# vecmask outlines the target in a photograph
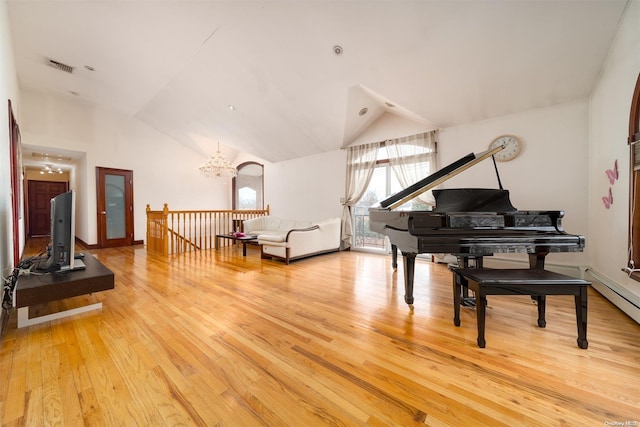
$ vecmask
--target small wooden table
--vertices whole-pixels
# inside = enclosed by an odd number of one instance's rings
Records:
[[[215,248],[218,249],[220,245],[219,243],[219,239],[229,239],[238,242],[242,243],[243,249],[243,256],[247,257],[246,256],[246,246],[248,242],[253,244],[257,243],[257,235],[246,235],[242,237],[237,237],[233,234],[221,234],[217,235],[216,234]]]
[[[14,292],[14,305],[18,310],[18,328],[20,328],[101,308],[102,302],[29,319],[29,306],[48,303],[54,301],[111,289],[114,289],[114,274],[91,254],[85,251],[83,261],[86,266],[83,270],[25,275],[18,278]]]
[[[477,324],[478,333],[477,342],[479,347],[484,348],[486,344],[484,335],[485,329],[485,311],[487,295],[529,295],[537,301],[538,309],[538,326],[542,328],[546,326],[545,314],[546,302],[546,295],[574,295],[578,336],[577,343],[580,348],[585,349],[589,346],[586,336],[587,328],[587,288],[591,283],[577,278],[541,269],[496,269],[474,268],[452,268],[453,276],[454,308],[454,326],[460,326],[460,307],[462,299],[461,292],[463,286],[467,286],[476,294]]]

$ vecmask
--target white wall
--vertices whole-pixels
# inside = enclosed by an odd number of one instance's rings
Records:
[[[629,4],[614,44],[590,100],[590,151],[591,191],[589,199],[589,232],[591,248],[589,262],[592,272],[614,292],[601,288],[603,292],[615,302],[626,306],[624,310],[640,322],[640,315],[637,308],[640,304],[640,283],[629,278],[621,269],[627,266],[628,259],[629,183],[630,176],[629,171],[630,151],[627,142],[631,102],[633,93],[640,69],[640,0],[633,0]],[[605,175],[605,171],[612,168],[617,159],[619,168],[619,178],[612,186]],[[614,202],[610,209],[605,209],[601,197],[608,193],[611,187]],[[626,304],[629,299],[632,303]]]
[[[197,168],[207,160],[201,155],[169,138],[137,120],[115,112],[104,110],[75,99],[22,90],[23,118],[21,126],[23,143],[43,147],[53,147],[87,153],[75,172],[75,178],[70,185],[77,191],[77,236],[88,244],[97,244],[96,176],[95,167],[104,167],[132,170],[134,178],[134,200],[135,240],[144,240],[146,231],[146,205],[150,204],[153,210],[162,209],[164,203],[168,203],[170,209],[230,209],[231,185],[205,179]]]
[[[518,210],[565,210],[565,216],[562,223],[565,231],[571,234],[587,235],[588,227],[587,201],[588,197],[588,100],[584,100],[450,128],[441,130],[438,147],[439,169],[472,152],[477,153],[487,150],[492,140],[503,134],[516,135],[525,144],[521,154],[512,161],[497,163],[503,188],[509,190],[512,203]],[[441,188],[499,188],[492,160],[487,159],[445,182]],[[552,269],[561,270],[560,266],[586,266],[591,243],[588,238],[586,251],[582,253],[562,253],[548,255],[545,264]],[[528,262],[525,254],[511,255],[497,254],[486,261],[489,266],[495,260],[505,259]]]
[[[342,206],[339,199],[344,196],[346,168],[346,150],[337,150],[329,152],[297,159],[270,164],[265,166],[265,202],[271,206],[271,215],[293,219],[304,219],[314,221],[319,221],[333,217],[342,217]]]
[[[21,236],[14,236],[12,226],[12,206],[10,162],[9,132],[8,119],[8,104],[7,100],[11,99],[14,116],[20,126],[20,100],[18,96],[18,86],[13,55],[11,34],[9,28],[6,5],[5,1],[0,1],[0,139],[0,190],[0,271],[3,277],[9,274],[13,267],[13,240],[21,238]],[[22,237],[20,244],[20,249],[25,245]]]

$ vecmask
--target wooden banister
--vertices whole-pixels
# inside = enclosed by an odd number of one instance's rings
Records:
[[[146,208],[147,218],[147,251],[166,255],[190,251],[210,249],[215,247],[216,235],[230,233],[234,231],[242,231],[242,221],[262,216],[269,215],[269,205],[266,209],[254,210],[182,210],[170,211],[166,202],[162,210],[153,211],[148,203]],[[234,242],[225,240],[222,244],[229,244]]]

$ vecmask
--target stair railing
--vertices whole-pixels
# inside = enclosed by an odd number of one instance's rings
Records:
[[[216,235],[227,234],[237,231],[242,231],[242,221],[262,216],[269,215],[269,206],[261,210],[170,210],[165,202],[163,210],[153,211],[148,203],[146,208],[147,218],[147,227],[146,242],[148,251],[165,255],[201,250],[212,249],[216,247]],[[220,245],[233,244],[230,239],[221,239]]]

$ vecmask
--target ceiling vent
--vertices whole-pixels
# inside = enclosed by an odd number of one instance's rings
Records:
[[[32,152],[32,157],[36,158],[52,160],[68,160],[66,161],[72,160],[71,157],[67,156],[52,154],[47,153],[43,152]]]
[[[51,67],[67,73],[72,74],[73,72],[73,67],[50,59],[49,61],[48,59],[48,65]]]

